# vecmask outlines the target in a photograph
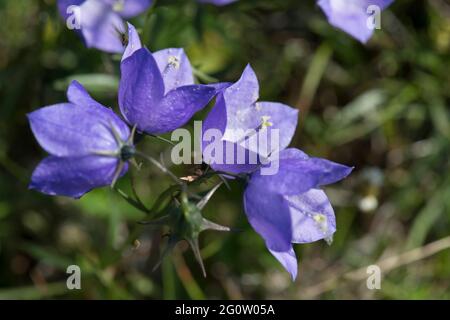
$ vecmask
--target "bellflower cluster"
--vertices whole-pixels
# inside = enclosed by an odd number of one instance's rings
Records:
[[[128,160],[134,156],[133,136],[127,124],[109,109],[92,99],[80,83],[74,82],[69,86],[67,94],[69,102],[39,109],[28,116],[33,133],[42,147],[52,155],[38,166],[32,176],[30,188],[52,195],[62,195],[77,198],[96,187],[114,184],[118,177],[124,174],[128,168]],[[134,129],[150,134],[168,132],[184,125],[194,113],[206,106],[216,93],[215,86],[194,85],[190,62],[182,49],[175,48],[162,50],[152,54],[145,48],[141,48],[139,38],[134,27],[129,23],[128,30],[130,40],[122,61],[122,75],[119,92],[119,104],[123,116]]]
[[[152,6],[153,0],[58,0],[59,11],[66,19],[73,9],[80,24],[79,32],[87,46],[110,52],[122,53],[118,99],[121,117],[92,98],[82,85],[75,81],[70,84],[67,93],[68,102],[44,107],[29,114],[28,118],[32,131],[38,142],[50,155],[39,164],[32,174],[30,188],[46,194],[78,198],[95,188],[114,184],[128,171],[130,163],[136,165],[135,156],[144,157],[170,176],[176,183],[162,194],[152,210],[146,208],[135,193],[135,200],[125,197],[131,205],[154,217],[149,223],[169,226],[171,230],[168,243],[168,250],[181,240],[188,241],[205,274],[198,243],[199,234],[206,230],[230,231],[202,217],[201,211],[221,184],[217,185],[204,196],[194,195],[189,188],[193,184],[204,181],[214,175],[229,179],[236,178],[245,180],[246,186],[243,197],[245,213],[251,226],[264,240],[269,251],[295,279],[298,265],[293,243],[308,243],[323,239],[330,243],[336,227],[334,211],[322,187],[341,180],[350,174],[352,168],[325,159],[310,157],[300,150],[288,147],[295,133],[298,122],[298,110],[281,103],[259,101],[259,85],[257,76],[249,64],[236,83],[195,84],[193,68],[182,48],[169,48],[152,53],[143,45],[134,26],[122,20],[138,15]],[[215,103],[202,125],[203,134],[201,143],[204,163],[209,168],[195,177],[178,178],[160,163],[136,149],[135,132],[153,136],[170,132],[187,124],[195,113],[205,108],[215,97]],[[352,1],[318,0],[319,4],[333,25],[342,29],[361,41],[366,42],[372,32],[366,28],[367,6],[373,3],[385,9],[393,0]],[[238,0],[198,0],[218,5],[224,5]],[[213,141],[204,137],[211,131],[217,132],[221,140]],[[220,152],[205,152],[218,142]],[[276,163],[276,170],[268,175],[267,169]]]
[[[236,173],[250,173],[247,187],[244,194],[244,206],[247,217],[251,225],[264,239],[268,249],[290,273],[294,280],[297,274],[297,262],[292,243],[308,243],[323,239],[330,241],[336,229],[334,212],[326,195],[319,187],[336,182],[346,177],[353,169],[324,159],[310,157],[298,149],[286,149],[294,134],[299,113],[290,107],[279,103],[257,102],[259,86],[256,75],[248,65],[239,81],[225,89],[217,98],[217,102],[205,121],[204,129],[216,128],[225,134],[223,138],[225,144],[235,144],[237,148],[247,148],[242,142],[242,137],[233,135],[233,132],[242,132],[259,128],[258,134],[267,129],[269,136],[279,130],[279,145],[266,148],[247,150],[267,159],[259,165],[224,165],[210,164],[213,169]],[[274,160],[279,161],[279,167],[277,173],[270,175],[263,174],[262,170]]]

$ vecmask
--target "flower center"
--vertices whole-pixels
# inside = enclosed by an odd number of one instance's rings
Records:
[[[134,157],[136,150],[134,146],[130,145],[125,145],[121,147],[120,152],[120,157],[123,162],[127,161]]]

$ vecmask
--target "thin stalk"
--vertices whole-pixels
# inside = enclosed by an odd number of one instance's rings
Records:
[[[126,193],[120,189],[116,187],[114,187],[113,190],[114,190],[125,200],[131,205],[135,208],[139,210],[148,215],[152,213],[152,211],[147,208],[138,201],[137,201],[131,197]]]
[[[175,146],[175,143],[170,140],[167,139],[160,136],[159,136],[152,134],[147,134],[147,136],[152,137],[167,143],[171,145],[171,146]]]
[[[139,196],[136,189],[135,181],[133,173],[132,173],[130,169],[130,181],[132,193],[134,197],[134,199],[138,202],[141,207],[146,208],[147,211],[153,212],[153,210],[148,209]]]
[[[171,177],[174,182],[179,185],[184,186],[185,184],[174,174],[169,170],[162,164],[158,161],[152,157],[146,154],[139,151],[136,151],[136,155],[138,155],[150,162],[157,167],[164,173]]]

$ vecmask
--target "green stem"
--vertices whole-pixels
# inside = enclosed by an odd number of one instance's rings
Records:
[[[131,170],[130,171],[130,180],[132,193],[135,199],[139,204],[141,207],[146,208],[147,211],[153,212],[153,210],[149,210],[140,198],[137,192],[135,184],[134,176]]]
[[[168,198],[172,196],[174,192],[179,190],[179,186],[177,185],[173,185],[167,189],[162,193],[160,195],[157,199],[154,204],[150,210],[152,212],[160,212],[162,208],[161,208],[164,203],[166,200]]]
[[[148,215],[152,213],[151,211],[138,201],[137,201],[131,197],[126,193],[120,189],[116,187],[115,187],[112,189],[119,193],[119,195],[131,205],[135,208],[139,210]]]
[[[174,174],[169,170],[162,164],[158,161],[152,157],[142,152],[138,151],[136,151],[136,155],[137,155],[145,159],[150,162],[157,167],[164,173],[171,177],[176,184],[183,186],[185,186],[185,184]]]
[[[171,145],[171,146],[175,146],[175,143],[170,140],[167,139],[160,136],[155,135],[151,134],[147,134],[147,136],[152,137],[167,143]]]

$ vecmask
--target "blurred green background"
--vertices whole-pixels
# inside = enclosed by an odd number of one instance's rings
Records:
[[[301,121],[293,145],[313,155],[356,166],[355,172],[348,179],[327,189],[337,214],[337,231],[332,246],[322,242],[295,246],[299,259],[299,277],[295,283],[265,248],[263,241],[249,226],[242,209],[242,186],[234,181],[230,192],[223,187],[207,207],[204,215],[214,221],[240,229],[237,233],[204,232],[201,237],[201,247],[208,275],[204,280],[189,248],[182,242],[157,271],[151,272],[164,241],[161,230],[147,226],[139,237],[140,246],[132,247],[125,242],[132,227],[143,216],[108,188],[93,191],[80,200],[46,196],[27,189],[29,178],[35,166],[45,155],[32,136],[25,114],[42,106],[65,101],[65,88],[71,79],[78,79],[102,103],[115,108],[120,58],[85,48],[75,34],[66,29],[57,13],[55,0],[0,0],[0,298],[37,299],[47,298],[116,299],[150,298],[235,299],[243,298],[336,299],[450,299],[450,96],[450,2],[445,0],[401,0],[382,14],[382,28],[365,47],[329,25],[314,1],[280,0],[243,0],[226,7],[202,5],[193,0],[159,0],[153,13],[131,20],[139,29],[146,45],[153,51],[169,47],[184,47],[195,67],[203,73],[223,81],[235,81],[249,61],[260,79],[262,100],[281,101],[301,110]],[[137,180],[137,191],[149,206],[170,181],[154,168],[146,165]],[[381,290],[368,290],[366,286],[366,265],[377,264],[384,270]],[[72,264],[80,265],[82,272],[82,291],[66,289],[66,267]],[[148,154],[171,153],[166,144],[150,138],[143,143]],[[183,167],[175,169],[178,175],[188,175],[193,168]],[[122,189],[129,191],[129,175],[119,183]]]

